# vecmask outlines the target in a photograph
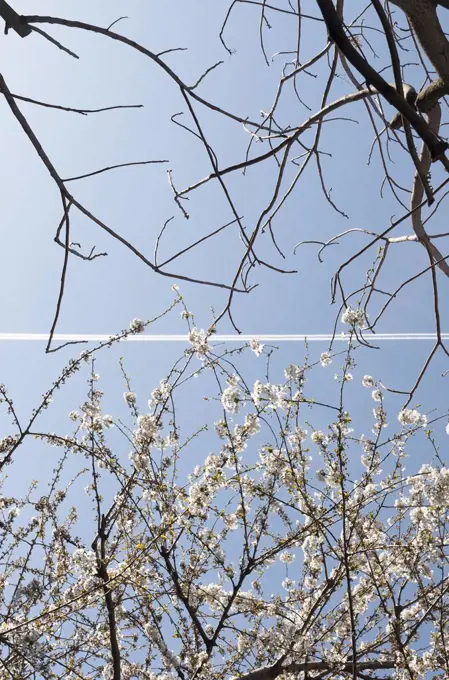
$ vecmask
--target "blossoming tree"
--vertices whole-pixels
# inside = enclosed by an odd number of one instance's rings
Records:
[[[208,90],[222,63],[207,64],[190,80],[180,74],[180,45],[158,51],[122,31],[121,16],[107,27],[61,16],[20,15],[12,3],[0,0],[0,15],[5,23],[5,51],[14,39],[29,48],[31,34],[64,58],[78,58],[65,36],[90,35],[132,52],[162,74],[177,94],[183,111],[170,112],[172,124],[197,145],[208,171],[194,178],[178,167],[167,171],[170,210],[195,227],[170,240],[174,215],[153,226],[155,248],[151,256],[125,235],[125,225],[113,224],[89,204],[80,183],[128,166],[168,164],[165,157],[114,164],[65,177],[42,140],[26,106],[89,117],[139,104],[76,108],[18,93],[7,76],[0,75],[0,90],[6,110],[56,187],[61,214],[53,236],[62,253],[62,274],[47,348],[50,352],[63,304],[68,266],[76,257],[90,263],[105,255],[78,241],[76,222],[80,217],[129,251],[154,273],[225,292],[225,302],[207,330],[198,329],[178,290],[173,305],[188,325],[189,347],[148,394],[135,390],[124,360],[120,362],[123,398],[116,413],[104,407],[102,351],[144,331],[148,323],[135,318],[128,329],[69,362],[30,415],[21,411],[5,385],[0,386],[2,436],[0,440],[0,680],[428,680],[449,678],[448,466],[439,438],[449,431],[447,420],[412,401],[436,352],[449,355],[443,339],[441,292],[449,273],[446,229],[438,221],[447,196],[448,145],[443,136],[449,80],[449,46],[443,26],[448,0],[370,0],[364,8],[348,1],[234,0],[225,3],[216,40],[231,64],[231,27],[240,10],[256,11],[260,54],[265,65],[287,58],[258,116],[220,100],[222,94]],[[332,280],[331,297],[347,330],[345,351],[336,353],[334,344],[315,358],[305,349],[303,361],[274,368],[274,348],[254,341],[229,349],[214,342],[214,332],[225,318],[237,329],[233,314],[234,298],[251,292],[256,271],[292,274],[307,246],[319,245],[318,258],[355,231],[368,241],[361,249],[345,253]],[[437,340],[401,405],[380,379],[359,373],[355,359],[387,311],[409,285],[428,278]],[[376,182],[394,206],[383,225],[372,226],[365,207],[362,223],[340,230],[336,220],[348,218],[329,185],[327,158],[336,136],[328,124],[338,122],[342,144],[333,172],[361,167],[360,150],[344,126],[355,120],[339,114],[347,110],[361,122],[371,161],[377,153],[378,175],[356,185],[371,206]],[[299,188],[310,168],[336,221],[330,239],[296,222],[303,205]],[[219,280],[187,267],[193,251],[209,248],[204,265],[220,261],[220,238],[232,234],[232,253]],[[67,407],[68,423],[50,415],[80,371],[87,377],[87,391]],[[163,108],[152,103],[148,127],[152,135],[160,129]],[[285,253],[277,238],[282,214],[291,227]],[[348,282],[346,275],[369,255],[368,273]],[[36,481],[27,467],[33,450],[43,462]],[[269,62],[267,32],[273,25],[278,49]],[[240,206],[253,186],[251,214],[243,218]],[[205,208],[207,231],[198,230],[194,219]],[[314,379],[324,372],[330,383],[324,394]],[[412,248],[425,255],[393,257]],[[401,277],[397,284],[386,274],[389,266]],[[186,202],[210,190],[209,200]],[[211,227],[210,205],[221,221]],[[252,186],[252,172],[265,174]],[[243,60],[241,72],[257,63]],[[43,451],[52,461],[47,472]],[[252,81],[262,73],[256,64]]]
[[[387,414],[390,397],[374,377],[359,374],[355,365],[357,313],[345,312],[349,343],[338,356],[325,352],[314,362],[306,351],[302,365],[290,364],[279,374],[270,366],[274,349],[255,341],[232,349],[215,344],[212,336],[196,328],[187,308],[181,313],[189,325],[189,347],[150,395],[135,393],[124,363],[120,364],[125,388],[122,411],[113,415],[105,414],[99,374],[103,349],[145,330],[146,324],[136,318],[127,330],[70,362],[28,418],[18,412],[4,385],[0,398],[12,421],[9,434],[0,441],[3,482],[0,515],[0,679],[50,678],[70,680],[224,680],[411,679],[449,677],[449,598],[448,543],[449,471],[436,443],[445,423],[411,407]],[[32,443],[40,449],[52,446],[52,474],[45,494],[36,480],[19,499],[8,491],[8,480],[19,466],[24,477],[23,453]],[[48,432],[39,427],[44,414],[78,371],[85,371],[88,395],[68,414],[74,429]],[[209,400],[214,416],[193,431],[191,417],[183,421],[182,411],[192,399],[192,381]],[[330,378],[329,401],[314,393],[314,374],[323,371]],[[363,417],[355,405],[361,393],[371,392],[373,408]],[[248,382],[243,369],[253,361],[261,379]],[[407,455],[418,444],[420,457]],[[202,400],[192,408],[202,414]],[[178,292],[174,305],[184,304]],[[358,414],[353,420],[350,403]]]

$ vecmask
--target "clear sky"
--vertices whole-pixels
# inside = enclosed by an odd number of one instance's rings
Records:
[[[169,119],[175,113],[184,112],[183,123],[192,124],[177,86],[147,57],[101,36],[44,25],[51,34],[80,56],[77,61],[35,34],[23,40],[11,32],[0,40],[2,72],[11,92],[65,106],[92,108],[123,104],[142,104],[144,108],[81,116],[19,103],[21,108],[62,177],[72,177],[118,163],[167,159],[169,163],[119,169],[70,184],[76,197],[113,228],[152,257],[156,238],[165,220],[174,216],[161,241],[161,257],[165,257],[233,219],[219,186],[211,182],[194,193],[186,205],[191,219],[185,220],[173,200],[166,169],[172,169],[176,188],[186,187],[212,172],[202,144]],[[281,275],[258,266],[250,282],[260,284],[250,295],[235,296],[233,312],[237,324],[244,333],[325,333],[331,331],[337,309],[329,305],[329,280],[337,265],[365,241],[358,233],[325,252],[323,265],[318,263],[315,245],[304,245],[293,255],[294,245],[304,239],[325,240],[344,230],[359,227],[380,231],[403,212],[386,188],[380,198],[383,175],[377,152],[368,168],[367,159],[373,137],[362,102],[343,109],[323,127],[322,160],[328,189],[346,218],[336,212],[324,198],[313,163],[273,224],[284,259],[274,249],[267,231],[257,251],[275,266],[298,269],[297,274]],[[200,95],[254,121],[271,106],[285,60],[280,55],[265,65],[259,42],[259,9],[250,5],[236,6],[224,36],[235,54],[229,56],[218,38],[230,0],[166,0],[162,3],[139,0],[65,3],[49,0],[44,8],[31,1],[17,0],[15,7],[23,14],[42,12],[105,26],[127,14],[115,29],[156,52],[172,48],[189,48],[166,55],[166,62],[187,82],[194,83],[210,64],[224,61],[199,87]],[[0,268],[2,280],[0,332],[46,332],[52,324],[64,251],[52,242],[62,212],[58,191],[4,101],[0,101],[2,237]],[[172,298],[171,280],[154,274],[130,253],[78,213],[72,217],[72,237],[87,253],[93,245],[110,255],[90,263],[71,257],[59,332],[112,333],[128,325],[133,317],[146,319],[162,311]],[[46,357],[43,344],[10,343],[1,343],[2,382],[10,386],[23,409],[29,409],[77,347]],[[172,264],[172,270],[229,283],[243,249],[235,226]],[[432,346],[427,342],[383,344],[380,351],[362,351],[364,371],[405,390]],[[277,167],[271,162],[227,177],[226,184],[249,231],[273,190]],[[378,328],[384,332],[434,331],[430,281],[421,279],[399,297]],[[149,393],[181,348],[171,345],[129,344],[104,358],[104,375],[120,353],[125,356],[142,389]],[[249,138],[243,127],[197,105],[197,111],[222,167],[243,160]],[[323,62],[297,81],[303,106],[289,93],[279,111],[284,123],[298,124],[319,108],[327,62]],[[425,251],[416,244],[402,244],[394,248],[382,287],[391,291],[403,278],[427,265]],[[211,323],[211,307],[220,312],[227,298],[221,290],[181,282],[181,292],[203,328]],[[288,16],[270,15],[271,29],[266,31],[267,55],[294,48],[296,27]],[[446,384],[440,377],[447,364],[438,356],[419,399],[429,408],[447,409]],[[302,55],[304,62],[325,45],[326,35],[321,22],[304,19]],[[411,164],[398,155],[393,170],[398,180],[409,188],[414,174]],[[359,286],[372,256],[348,271],[347,288]],[[183,332],[177,311],[159,323],[154,332]],[[388,64],[385,48],[377,34],[372,36],[379,70]],[[354,90],[343,76],[335,81],[329,101]],[[281,359],[287,363],[303,348],[282,346]],[[447,282],[439,275],[442,311],[448,306]],[[431,232],[445,224],[446,208],[444,202]],[[348,14],[358,12],[358,2],[347,2]],[[286,172],[286,187],[297,169],[292,165]],[[268,150],[267,142],[254,145],[257,154]],[[394,234],[411,232],[407,221]],[[233,331],[225,318],[219,332]],[[441,179],[440,169],[434,169],[434,187]],[[319,16],[314,3],[308,3],[312,15]],[[312,347],[317,356],[326,346]]]
[[[62,178],[73,177],[119,163],[167,159],[167,163],[117,169],[68,184],[78,201],[153,259],[155,241],[164,223],[173,216],[160,242],[161,260],[234,219],[218,183],[210,182],[189,196],[187,221],[175,204],[166,173],[170,169],[177,190],[188,186],[211,173],[211,163],[200,141],[170,120],[174,113],[184,113],[178,120],[192,127],[186,104],[174,82],[147,57],[102,36],[55,26],[41,26],[80,57],[76,60],[35,33],[23,40],[12,32],[0,36],[0,70],[12,93],[64,106],[86,108],[141,104],[142,108],[117,110],[84,116],[17,102]],[[248,295],[235,295],[232,311],[236,324],[246,335],[331,333],[339,307],[330,305],[329,281],[336,268],[367,240],[364,234],[347,235],[318,262],[316,244],[302,245],[294,255],[294,245],[303,240],[324,241],[349,228],[381,231],[404,212],[383,184],[384,173],[377,149],[367,165],[373,137],[363,102],[339,109],[322,127],[321,160],[327,188],[343,216],[326,201],[313,160],[273,223],[280,256],[267,233],[259,240],[257,253],[274,266],[298,271],[286,276],[259,266],[249,280],[259,286]],[[194,84],[210,65],[223,61],[197,88],[203,98],[253,121],[271,107],[287,56],[273,54],[295,49],[296,24],[289,15],[267,13],[271,27],[264,32],[269,65],[265,64],[259,41],[260,8],[250,4],[236,4],[224,36],[233,54],[226,52],[218,36],[231,0],[80,0],[75,2],[10,0],[20,14],[44,13],[106,26],[127,14],[114,29],[155,52],[184,47],[163,57],[185,82]],[[0,96],[1,308],[0,333],[48,333],[53,320],[64,252],[52,241],[62,213],[58,190],[6,104]],[[70,257],[63,306],[57,329],[60,333],[114,334],[136,317],[148,319],[162,312],[175,297],[170,285],[178,282],[189,310],[194,311],[198,326],[206,328],[227,302],[226,292],[159,276],[79,213],[72,213],[71,236],[87,253],[93,246],[109,255],[90,262]],[[178,343],[128,342],[101,352],[96,365],[104,395],[104,413],[126,417],[119,361],[122,356],[143,412],[152,389],[164,378],[184,348]],[[379,342],[380,349],[357,349],[353,383],[347,385],[357,435],[371,430],[373,405],[370,391],[360,387],[364,373],[396,389],[410,388],[432,346],[431,340]],[[46,356],[43,342],[0,341],[0,383],[6,384],[24,422],[69,359],[85,347],[71,346]],[[214,397],[215,386],[208,377],[190,383],[179,397],[177,418],[183,440],[207,421],[211,428],[189,446],[181,463],[187,473],[219,447],[212,425],[222,414],[220,403],[201,399],[205,392]],[[190,276],[230,283],[244,249],[235,224],[215,238],[174,261],[169,269]],[[271,161],[225,177],[225,184],[248,233],[270,199],[277,177],[277,163]],[[431,280],[427,277],[404,289],[377,327],[380,332],[434,332]],[[22,494],[34,478],[40,481],[36,496],[47,493],[47,482],[62,452],[39,441],[28,441],[16,452],[4,493]],[[443,416],[435,425],[435,440],[447,457],[448,374],[448,360],[438,353],[413,404],[430,417]],[[325,58],[297,80],[299,99],[289,90],[278,109],[279,124],[297,126],[319,109],[329,67]],[[194,108],[222,167],[243,161],[250,136],[240,125],[196,104]],[[35,429],[71,435],[74,427],[67,414],[85,401],[88,367],[60,390]],[[425,252],[417,243],[393,245],[380,287],[388,292],[429,263]],[[331,366],[313,371],[309,394],[328,403],[337,401],[339,385],[333,377],[341,362],[337,358]],[[83,489],[91,480],[90,471],[75,483],[81,535],[89,547],[95,531],[94,511]],[[322,21],[303,19],[301,59],[305,62],[327,43]],[[273,382],[282,382],[285,365],[304,363],[304,344],[281,342],[273,363]],[[411,161],[393,147],[391,169],[396,181],[410,189],[414,172]],[[379,71],[391,63],[381,34],[366,28],[373,54],[365,47]],[[359,287],[376,254],[375,250],[346,271],[347,291]],[[265,361],[249,352],[239,361],[249,383],[265,375]],[[424,447],[422,431],[411,443],[408,472],[429,461],[429,443]],[[181,333],[186,330],[178,308],[146,332]],[[397,416],[405,397],[388,394],[386,404],[391,423],[388,435],[398,429]],[[329,102],[355,90],[340,69],[329,94]],[[422,73],[408,53],[401,52],[407,79],[420,89]],[[130,443],[114,429],[110,432],[115,454],[127,465]],[[443,331],[447,331],[448,281],[438,272]],[[327,412],[314,407],[300,425],[325,429]],[[447,205],[444,200],[428,231],[447,231]],[[61,485],[87,463],[74,455],[61,477]],[[9,415],[0,410],[0,438],[13,432]],[[327,343],[310,343],[310,359],[317,362]],[[345,0],[347,18],[361,11],[358,0]],[[298,169],[291,162],[285,172],[284,191]],[[303,10],[319,18],[316,2],[302,2]],[[254,144],[251,154],[265,153],[269,148],[268,142]],[[431,169],[434,188],[444,177],[440,168]],[[395,236],[412,233],[407,220],[394,232]],[[217,332],[234,332],[226,317]],[[109,498],[116,490],[108,481],[102,490]],[[301,138],[306,145],[313,142],[313,130]],[[288,0],[276,0],[277,5],[288,9]],[[399,192],[408,206],[409,193]],[[245,453],[257,455],[255,444]],[[392,81],[390,69],[383,76]]]

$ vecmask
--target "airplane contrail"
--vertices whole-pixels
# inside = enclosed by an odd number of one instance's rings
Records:
[[[262,342],[296,342],[300,341],[317,342],[329,342],[334,337],[330,334],[287,334],[265,333],[255,334],[214,334],[209,338],[215,342],[244,342],[256,339]],[[365,339],[372,342],[383,341],[410,341],[437,340],[436,333],[379,333],[366,335]],[[188,343],[188,334],[137,334],[128,336],[124,341],[137,342],[179,342]],[[53,336],[53,341],[66,342],[100,342],[109,340],[113,336],[105,334],[90,334],[58,333]],[[0,333],[0,341],[48,341],[49,333]],[[348,341],[349,334],[336,334],[333,341]],[[449,333],[441,333],[441,339],[449,340]]]

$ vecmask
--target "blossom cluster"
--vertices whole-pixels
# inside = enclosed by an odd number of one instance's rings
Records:
[[[416,409],[392,410],[392,399],[382,383],[367,375],[357,377],[357,367],[345,356],[341,374],[346,376],[350,365],[354,381],[341,380],[337,392],[331,375],[329,396],[316,395],[312,372],[339,360],[327,352],[259,380],[247,381],[232,349],[218,357],[205,331],[191,330],[191,348],[171,372],[145,395],[148,405],[142,412],[127,375],[118,400],[124,413],[104,414],[101,382],[88,355],[88,393],[76,410],[68,411],[73,434],[33,433],[40,446],[48,445],[59,458],[44,494],[36,481],[21,499],[2,490],[0,497],[0,536],[5,564],[0,580],[0,637],[15,654],[14,677],[60,677],[57,662],[62,661],[68,677],[77,668],[92,680],[111,680],[118,674],[127,680],[173,680],[180,677],[243,677],[248,673],[248,658],[257,659],[257,667],[271,669],[282,653],[289,664],[301,669],[312,658],[320,674],[351,673],[355,630],[358,659],[363,675],[376,677],[379,661],[398,678],[406,667],[409,680],[427,680],[426,674],[449,674],[444,655],[449,628],[445,614],[449,605],[446,583],[449,477],[443,450],[435,456],[434,431],[426,416]],[[217,378],[206,396],[217,417],[197,429],[191,422],[205,403],[192,404],[189,387],[192,377]],[[362,384],[367,390],[370,435],[358,430],[358,410],[350,412],[351,396]],[[416,462],[412,442],[420,436],[420,451],[429,445],[429,462]],[[5,456],[21,442],[19,431],[2,439]],[[91,505],[79,501],[79,480],[85,477],[85,493]],[[182,416],[182,388],[188,399],[189,417]],[[260,346],[253,343],[245,349],[261,354]],[[414,651],[425,644],[425,655]]]

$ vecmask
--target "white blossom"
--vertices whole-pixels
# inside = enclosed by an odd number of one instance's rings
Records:
[[[135,393],[131,391],[126,391],[128,392],[124,392],[123,397],[125,401],[128,405],[134,405],[136,402],[136,395]]]
[[[206,332],[202,329],[198,330],[195,326],[190,332],[188,336],[188,340],[194,350],[199,358],[203,358],[205,356],[210,352],[210,348]]]
[[[144,322],[140,319],[136,318],[131,321],[131,322],[129,327],[131,332],[134,333],[140,333],[144,331]]]
[[[232,514],[224,514],[223,516],[223,520],[228,530],[233,530],[237,529],[238,525],[238,519],[236,514],[234,513],[230,513]]]
[[[221,402],[225,410],[230,413],[238,413],[240,409],[240,404],[242,400],[242,396],[238,384],[239,380],[238,376],[235,375],[228,378],[228,386],[223,390],[221,398]]]
[[[108,414],[105,414],[102,419],[103,423],[103,426],[106,428],[110,428],[114,425],[112,416]]]
[[[316,444],[321,445],[325,445],[327,442],[327,438],[325,434],[320,430],[315,430],[317,431],[312,432],[311,437],[312,441]]]
[[[83,548],[76,548],[72,554],[71,559],[72,565],[74,569],[80,572],[88,574],[92,574],[96,572],[97,566],[96,558],[95,553],[91,550],[87,550]]]
[[[341,321],[346,324],[350,325],[354,327],[358,327],[362,329],[366,327],[366,317],[364,311],[361,309],[354,310],[349,306],[348,306],[342,316]]]
[[[300,446],[302,441],[304,441],[307,437],[307,430],[304,429],[300,427],[296,427],[295,431],[288,436],[288,440],[291,445],[295,447]]]
[[[284,376],[285,374],[286,379],[292,379],[290,380],[300,381],[303,377],[304,373],[304,369],[297,365],[293,364],[289,364],[284,371]]]
[[[285,551],[279,554],[279,561],[285,564],[292,564],[295,558],[295,555],[289,551]]]
[[[148,403],[150,409],[154,408],[155,405],[163,403],[168,399],[172,390],[172,386],[165,380],[161,380],[159,387],[154,389],[151,394],[151,398]]]
[[[138,446],[154,443],[157,434],[161,427],[160,419],[155,415],[151,414],[146,414],[139,417],[137,421],[138,427],[134,434],[134,443]]]
[[[251,349],[257,357],[261,355],[263,351],[264,345],[261,343],[256,339],[252,339],[250,343],[250,347]]]
[[[284,388],[280,385],[268,383],[264,384],[257,380],[254,385],[252,396],[255,405],[258,407],[265,405],[272,409],[285,409],[289,406],[287,401],[288,395]]]
[[[425,427],[427,424],[427,416],[419,413],[416,409],[404,409],[399,413],[398,418],[399,422],[403,425],[414,425],[418,427]]]
[[[320,357],[320,362],[323,367],[325,367],[331,364],[332,363],[332,359],[331,355],[327,352],[323,352]]]

